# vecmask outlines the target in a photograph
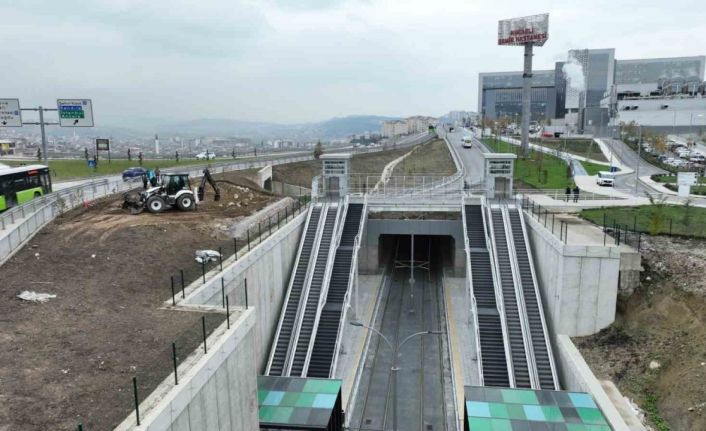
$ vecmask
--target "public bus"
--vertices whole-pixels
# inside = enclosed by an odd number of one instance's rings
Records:
[[[51,180],[48,167],[44,165],[29,165],[11,168],[0,169],[0,212],[4,211],[16,205],[22,204],[36,198],[51,192],[52,188]]]

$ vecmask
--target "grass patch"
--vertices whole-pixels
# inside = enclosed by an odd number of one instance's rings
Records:
[[[312,179],[322,173],[322,162],[319,160],[306,161],[273,166],[273,180],[304,187],[310,188],[312,183]],[[351,174],[380,174],[386,165],[391,161],[405,154],[411,150],[410,148],[402,148],[393,150],[353,155],[351,162]]]
[[[604,222],[604,214],[607,226],[612,226],[616,224],[640,231],[655,234],[670,234],[670,225],[672,234],[679,235],[706,238],[706,208],[682,205],[645,205],[633,207],[621,207],[590,209],[583,210],[580,214],[581,217],[598,225],[602,226]]]
[[[584,168],[587,171],[588,175],[597,175],[599,172],[604,171],[608,171],[609,167],[607,166],[594,163],[590,162],[582,161],[581,164]]]
[[[525,158],[519,156],[515,161],[514,179],[518,182],[537,189],[563,189],[572,184],[572,179],[570,171],[565,161],[555,156],[537,151],[530,150],[529,156]],[[509,144],[491,139],[484,139],[484,143],[495,152],[507,152]],[[513,145],[515,152],[520,148]]]
[[[439,139],[424,145],[420,146],[408,157],[395,167],[393,175],[452,175],[456,173],[456,167],[451,154],[445,141]]]
[[[670,428],[666,421],[662,418],[658,410],[657,403],[658,399],[656,395],[650,393],[645,396],[645,400],[642,406],[649,418],[652,423],[657,429],[659,431],[670,431]]]
[[[50,160],[49,165],[53,181],[59,181],[98,176],[120,174],[127,168],[140,166],[137,160],[130,161],[123,159],[112,160],[109,164],[107,159],[100,159],[97,169],[88,168],[86,160]],[[182,160],[178,163],[174,160],[144,160],[142,166],[147,169],[154,169],[158,167],[161,169],[178,166],[186,166],[206,163],[195,159],[188,159]],[[3,163],[13,166],[27,165],[42,162],[18,161],[3,161]]]
[[[531,142],[538,145],[555,150],[566,152],[575,155],[588,158],[599,161],[608,162],[608,161],[598,145],[591,139],[578,139],[574,138],[568,139],[561,139],[543,138],[541,139],[532,139]]]

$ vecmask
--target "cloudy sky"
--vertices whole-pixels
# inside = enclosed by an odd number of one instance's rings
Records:
[[[92,97],[97,124],[129,124],[134,118],[181,120],[215,118],[291,123],[323,120],[335,116],[366,114],[401,116],[418,114],[439,115],[454,109],[475,109],[477,105],[477,73],[485,71],[520,70],[522,62],[521,48],[496,46],[497,19],[550,12],[550,41],[535,52],[535,68],[550,68],[572,48],[615,48],[618,59],[706,54],[706,11],[700,1],[565,0],[561,1],[395,0],[83,0],[0,0],[0,97],[19,97],[23,106],[52,105],[57,97]]]

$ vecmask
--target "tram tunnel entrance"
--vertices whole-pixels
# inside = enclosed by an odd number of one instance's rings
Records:
[[[352,430],[388,430],[393,426],[395,403],[397,406],[397,429],[414,430],[440,430],[455,429],[454,418],[453,388],[450,361],[447,353],[446,308],[442,278],[444,267],[453,264],[454,240],[451,236],[391,234],[380,235],[379,246],[380,263],[385,275],[373,325],[385,338],[373,333],[368,345],[366,359],[360,379],[350,423]],[[395,346],[398,350],[397,363],[393,363]],[[396,379],[391,372],[392,366],[397,366]]]

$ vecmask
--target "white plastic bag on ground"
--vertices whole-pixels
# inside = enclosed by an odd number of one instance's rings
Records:
[[[56,298],[56,295],[52,294],[44,293],[39,293],[32,291],[23,291],[17,295],[18,298],[23,300],[42,303],[46,302],[50,299]]]
[[[196,256],[195,260],[199,263],[205,263],[214,262],[218,260],[220,256],[221,256],[219,252],[212,250],[196,250]]]

